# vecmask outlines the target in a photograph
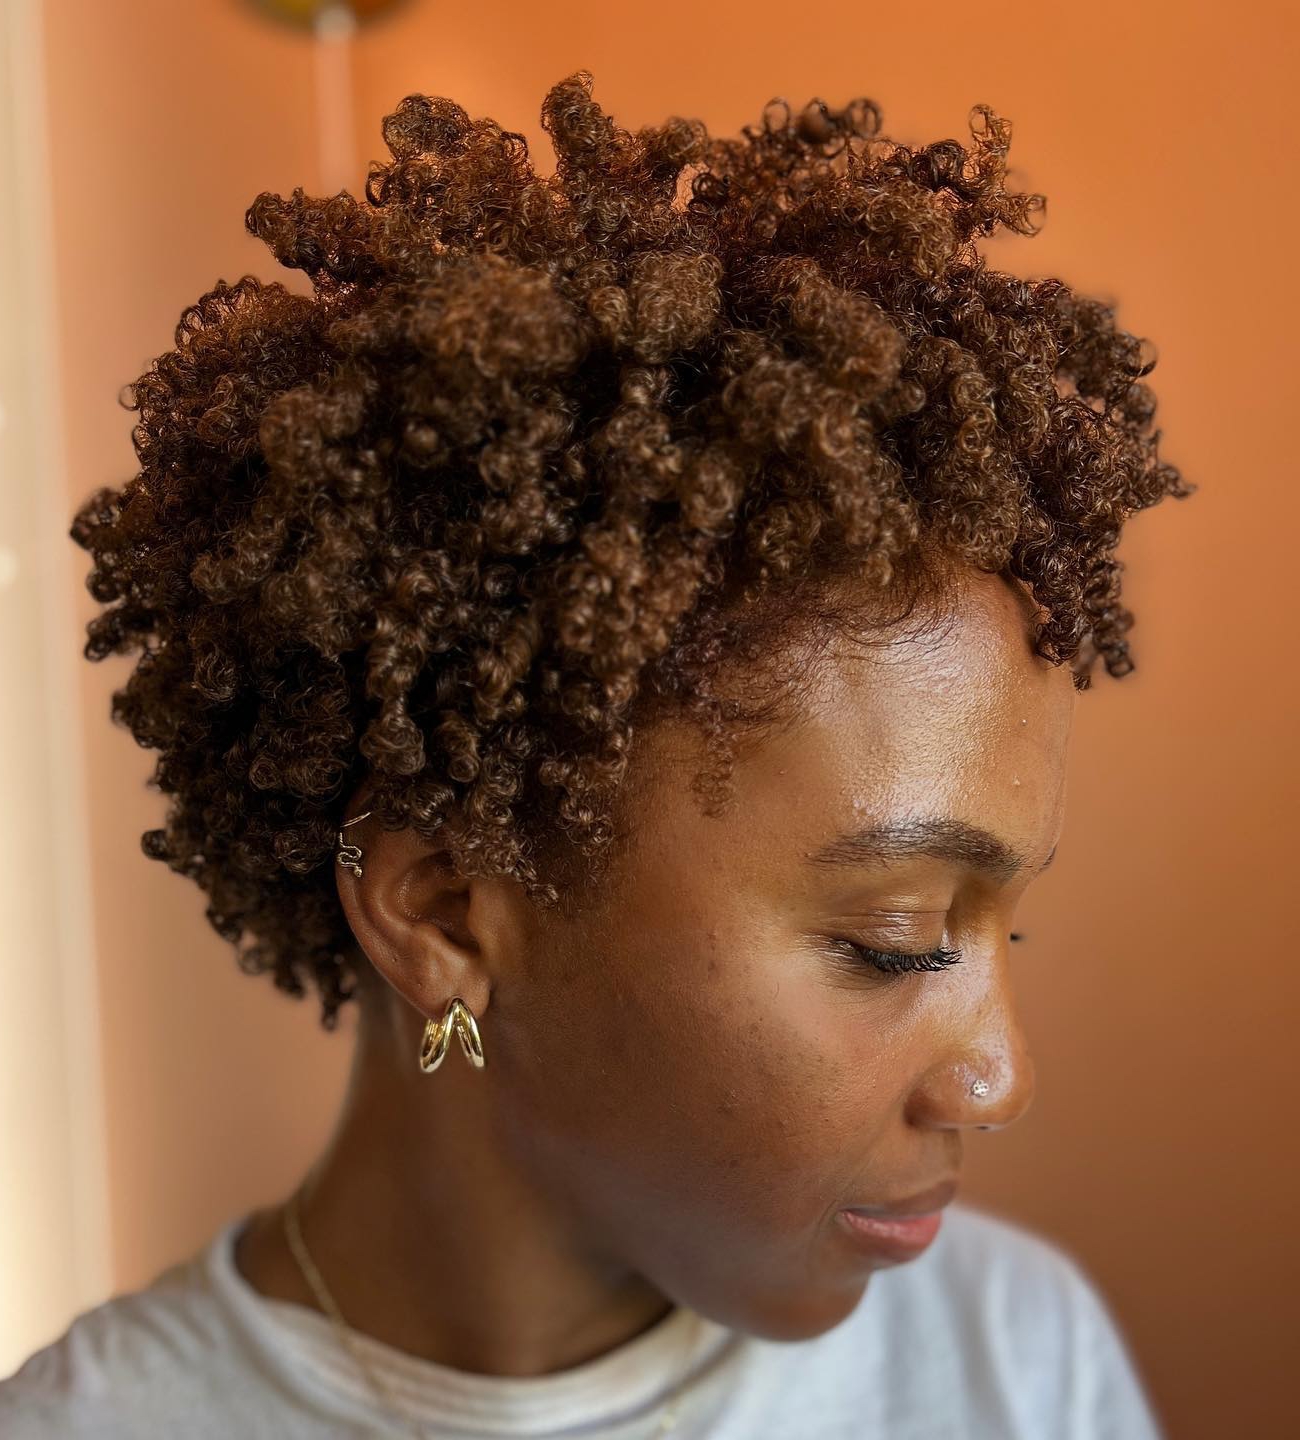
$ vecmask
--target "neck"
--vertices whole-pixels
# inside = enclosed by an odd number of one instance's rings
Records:
[[[402,1003],[366,999],[346,1098],[334,1131],[301,1187],[301,1223],[308,1250],[349,1327],[416,1356],[467,1371],[506,1376],[536,1376],[570,1368],[630,1340],[666,1316],[672,1304],[646,1280],[594,1245],[591,1237],[553,1196],[542,1193],[510,1157],[508,1130],[488,1071],[473,1070],[456,1040],[436,1073],[424,1074],[416,1062],[423,1019]],[[259,1212],[241,1237],[234,1260],[242,1275],[263,1294],[319,1309],[284,1237],[282,1205]]]

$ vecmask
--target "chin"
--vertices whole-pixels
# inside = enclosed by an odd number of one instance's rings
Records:
[[[812,1339],[836,1327],[852,1314],[861,1300],[870,1278],[859,1273],[851,1283],[833,1288],[812,1289],[792,1295],[788,1292],[751,1297],[740,1318],[728,1319],[723,1322],[761,1339],[779,1342],[794,1342]]]

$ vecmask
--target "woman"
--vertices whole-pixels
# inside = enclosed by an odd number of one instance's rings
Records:
[[[969,148],[951,139],[915,150],[881,139],[876,105],[768,107],[762,125],[722,141],[684,119],[629,135],[602,114],[581,71],[545,98],[557,172],[535,175],[523,139],[444,100],[411,95],[383,123],[393,163],[373,168],[364,199],[258,196],[247,227],[314,284],[308,297],[251,278],[217,286],[183,314],[176,343],[133,387],[139,476],[86,501],[71,533],[94,556],[89,658],[142,649],[113,710],[160,757],[156,780],[172,802],[144,849],[197,881],[244,968],[299,996],[314,988],[327,1029],[349,1001],[360,1007],[352,1083],[330,1144],[287,1202],[232,1221],[189,1261],[83,1315],[0,1387],[0,1432],[15,1437],[360,1435],[694,1437],[1151,1437],[1157,1428],[1106,1305],[1072,1260],[1040,1238],[953,1202],[965,1132],[1009,1125],[1029,1104],[1033,1074],[1008,987],[1015,905],[1057,850],[1072,713],[1099,657],[1111,677],[1131,670],[1115,550],[1127,515],[1194,488],[1158,456],[1148,362],[1108,308],[1054,280],[1026,282],[986,268],[974,242],[1002,225],[1026,235],[1043,198],[1004,188],[1009,125],[977,105]]]

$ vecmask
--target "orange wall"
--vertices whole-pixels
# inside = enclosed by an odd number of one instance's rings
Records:
[[[984,100],[1014,121],[1017,182],[1050,198],[1043,234],[994,242],[992,263],[1027,274],[1052,273],[1119,302],[1122,323],[1156,340],[1164,451],[1202,490],[1136,518],[1123,550],[1138,670],[1119,682],[1102,675],[1080,703],[1067,827],[1058,860],[1022,909],[1021,986],[1039,1068],[1038,1100],[1019,1127],[971,1146],[967,1196],[1043,1230],[1074,1251],[1109,1295],[1172,1436],[1273,1435],[1292,1408],[1285,1355],[1297,1313],[1296,1164],[1292,1114],[1300,972],[1288,955],[1298,690],[1289,656],[1299,510],[1290,449],[1295,201],[1290,81],[1296,22],[1283,4],[1105,3],[1051,8],[1037,0],[793,11],[785,4],[530,5],[448,6],[415,0],[359,42],[356,106],[360,163],[384,156],[379,118],[409,91],[445,94],[530,136],[539,166],[552,163],[537,111],[547,86],[580,66],[594,71],[596,98],[628,128],[683,113],[726,133],[756,120],[769,97],[879,100],[887,132],[910,142],[965,135],[967,107]],[[46,0],[71,504],[95,483],[123,481],[135,468],[117,390],[168,344],[179,310],[218,276],[277,273],[269,255],[242,232],[242,212],[257,190],[317,186],[308,45],[232,0],[189,6]],[[202,1240],[229,1214],[283,1193],[315,1150],[342,1089],[351,1023],[333,1038],[316,1031],[313,1011],[240,974],[203,919],[200,893],[139,853],[138,834],[160,820],[162,799],[142,788],[153,759],[107,723],[108,699],[127,662],[84,667],[85,734],[89,757],[117,1285],[131,1289]],[[69,583],[80,589],[84,557],[69,544]]]

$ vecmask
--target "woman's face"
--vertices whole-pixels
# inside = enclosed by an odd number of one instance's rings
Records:
[[[933,634],[864,653],[835,650],[824,658],[804,722],[741,759],[734,774],[735,803],[721,819],[702,816],[683,778],[702,753],[689,726],[654,729],[637,759],[668,778],[640,819],[637,842],[612,870],[596,902],[576,920],[538,914],[525,961],[495,984],[487,1020],[513,1160],[571,1212],[587,1244],[720,1322],[775,1339],[805,1338],[838,1323],[855,1305],[870,1272],[891,1257],[865,1251],[840,1213],[843,1207],[895,1207],[958,1176],[964,1129],[1008,1125],[1027,1108],[1033,1071],[1009,992],[1008,939],[1017,902],[1054,850],[1062,827],[1067,744],[1076,697],[1068,669],[1035,658],[1030,647],[1031,601],[1003,579],[970,571],[953,620]],[[885,975],[853,956],[844,941],[886,951],[960,950],[961,962],[940,972]],[[898,827],[890,841],[849,837]]]

